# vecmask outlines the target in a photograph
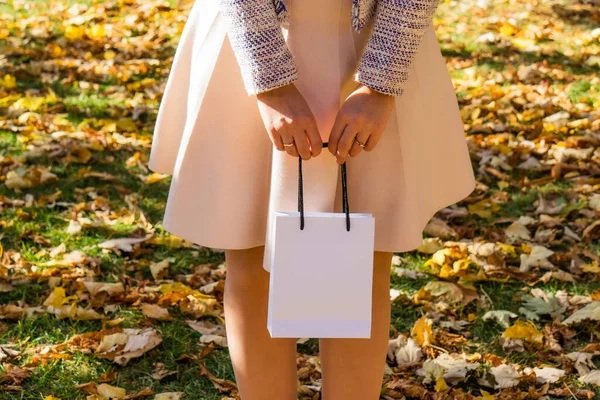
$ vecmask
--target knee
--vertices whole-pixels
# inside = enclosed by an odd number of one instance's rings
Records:
[[[245,249],[225,250],[226,268],[228,277],[232,275],[240,279],[249,279],[247,280],[257,279],[257,277],[261,277],[267,273],[263,268],[264,246]]]

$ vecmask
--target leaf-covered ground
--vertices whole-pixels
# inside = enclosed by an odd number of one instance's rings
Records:
[[[146,165],[156,113],[177,42],[191,5],[190,1],[175,2],[131,0],[46,1],[0,0],[0,245],[0,399],[33,399],[186,398],[202,400],[236,398],[237,394],[223,327],[222,295],[226,269],[221,252],[197,247],[165,232],[160,225],[171,178],[150,172]],[[382,399],[590,399],[600,395],[600,204],[600,8],[597,1],[547,0],[446,0],[436,16],[437,33],[457,91],[478,186],[468,199],[439,212],[429,225],[420,250],[396,255],[392,269],[392,326]],[[298,346],[299,399],[319,399],[320,376],[317,341],[301,340]]]

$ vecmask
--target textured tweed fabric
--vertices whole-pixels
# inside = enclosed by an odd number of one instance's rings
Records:
[[[287,12],[283,3],[278,2],[279,18],[273,0],[220,0],[221,11],[230,21],[228,32],[229,37],[241,70],[247,93],[252,95],[289,84],[298,78],[298,71],[292,55],[285,42],[280,23],[287,20]]]
[[[355,80],[377,91],[391,95],[398,96],[402,94],[414,59],[427,27],[431,22],[438,4],[438,0],[378,0],[373,29],[365,50],[359,62]]]
[[[371,18],[375,18],[372,32],[364,52],[361,57],[354,79],[362,84],[382,93],[398,97],[403,93],[413,61],[426,29],[430,23],[440,0],[353,0],[352,15],[352,26],[358,32]],[[289,84],[298,78],[298,71],[294,59],[285,42],[280,25],[287,23],[289,15],[283,0],[219,0],[222,13],[229,19],[230,25],[228,33],[240,67],[248,95],[253,95]]]

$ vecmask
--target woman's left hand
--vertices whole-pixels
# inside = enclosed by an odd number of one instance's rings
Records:
[[[364,144],[364,151],[372,151],[375,147],[381,136],[393,109],[395,98],[391,96],[376,91],[364,85],[360,84],[347,98],[338,113],[329,138],[328,150],[336,157],[338,164],[343,164],[349,154],[353,157],[359,154],[363,149],[356,140]]]

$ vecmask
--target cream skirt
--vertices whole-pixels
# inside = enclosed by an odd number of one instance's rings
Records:
[[[226,19],[218,12],[218,0],[198,0],[192,8],[177,49],[158,114],[149,163],[150,170],[173,175],[163,222],[165,230],[202,246],[223,249],[242,249],[269,244],[272,211],[297,211],[297,159],[273,149],[259,113],[256,98],[245,93],[241,73],[227,35]],[[427,31],[414,63],[405,93],[395,99],[395,109],[375,150],[347,159],[349,204],[351,212],[372,213],[375,218],[375,250],[399,252],[412,250],[421,244],[423,228],[436,212],[465,198],[474,190],[475,181],[453,86],[432,26]],[[299,68],[299,79],[296,84],[314,113],[323,140],[327,141],[339,107],[357,85],[352,77],[369,35],[373,21],[358,33],[350,28],[352,0],[287,0],[290,19],[284,35]],[[325,149],[320,156],[303,163],[305,211],[339,212],[341,208],[339,168],[333,156]]]

